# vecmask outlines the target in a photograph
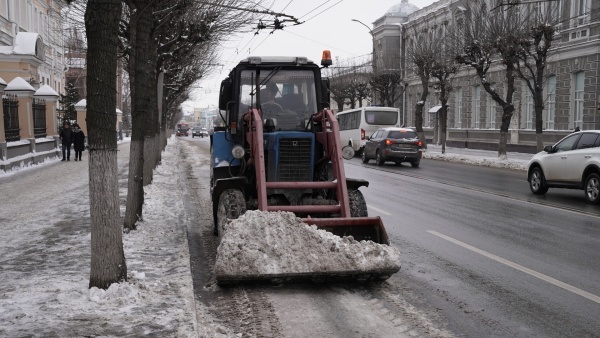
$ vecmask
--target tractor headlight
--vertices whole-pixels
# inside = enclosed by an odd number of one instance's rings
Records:
[[[239,145],[237,145],[232,148],[232,154],[235,159],[240,159],[244,157],[245,153],[245,151],[243,147]]]

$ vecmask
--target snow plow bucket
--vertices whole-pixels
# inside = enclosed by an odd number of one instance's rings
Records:
[[[389,245],[389,242],[387,234],[380,217],[354,217],[352,218],[303,218],[302,221],[307,224],[311,225],[315,225],[320,229],[325,230],[341,237],[352,236],[356,241],[369,240],[379,244]]]
[[[300,219],[290,212],[271,212],[249,211],[240,218],[231,222],[218,250],[215,266],[215,280],[220,286],[263,283],[272,284],[297,283],[358,282],[386,280],[400,269],[400,255],[397,249],[389,245],[387,234],[379,217],[335,218],[310,218]]]

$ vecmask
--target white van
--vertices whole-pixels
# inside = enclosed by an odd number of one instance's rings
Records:
[[[340,138],[342,147],[348,145],[352,147],[357,154],[361,153],[364,147],[367,135],[368,137],[379,128],[388,127],[400,127],[400,113],[399,108],[389,107],[362,107],[360,108],[343,111],[336,114],[340,129]]]

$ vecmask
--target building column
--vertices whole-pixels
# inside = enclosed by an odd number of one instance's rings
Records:
[[[89,135],[87,129],[86,119],[87,109],[87,103],[86,99],[81,99],[76,105],[75,103],[75,108],[77,112],[77,123],[79,124],[80,128],[84,133],[85,135]]]
[[[4,128],[5,128],[3,114],[3,108],[2,111],[2,118],[0,118],[0,148],[5,149],[6,149],[6,140]],[[0,79],[0,97],[4,96],[4,91],[7,84],[1,77]],[[5,154],[0,153],[0,160],[2,160],[6,158]],[[4,147],[1,147],[1,144],[4,144]]]
[[[33,125],[33,120],[32,103],[35,90],[27,81],[20,77],[17,77],[8,84],[4,90],[6,94],[11,94],[16,96],[19,103],[18,111],[19,119],[20,137],[22,140],[34,138]]]

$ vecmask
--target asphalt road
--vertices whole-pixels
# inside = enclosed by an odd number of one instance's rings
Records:
[[[600,337],[600,207],[585,205],[582,191],[551,189],[545,197],[534,196],[529,191],[524,172],[475,166],[423,159],[420,168],[398,167],[390,163],[380,167],[354,159],[345,163],[347,177],[368,178],[371,186],[361,189],[367,201],[370,216],[381,215],[393,245],[397,245],[402,252],[403,268],[389,280],[416,295],[423,308],[437,311],[448,329],[458,336],[483,337]]]

